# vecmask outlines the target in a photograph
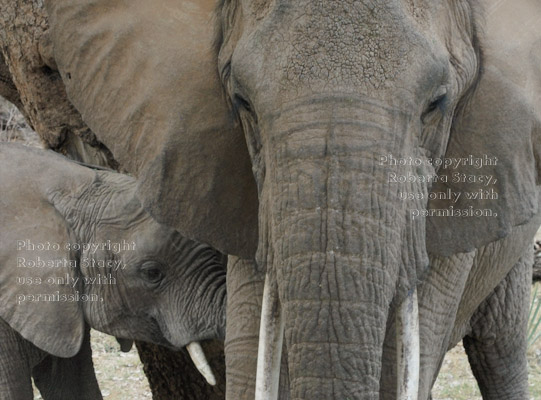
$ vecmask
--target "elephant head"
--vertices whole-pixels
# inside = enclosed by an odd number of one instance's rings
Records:
[[[272,393],[276,375],[271,372],[285,335],[292,398],[378,398],[384,342],[395,340],[387,335],[397,316],[405,353],[412,354],[397,373],[415,374],[416,353],[415,289],[429,266],[429,255],[444,256],[467,252],[507,235],[513,227],[527,222],[537,211],[538,197],[535,189],[539,170],[539,113],[531,104],[539,100],[524,90],[525,82],[532,82],[531,63],[519,68],[509,60],[504,44],[490,36],[497,26],[477,1],[341,1],[222,0],[214,13],[214,1],[130,1],[49,1],[54,54],[70,98],[86,122],[124,167],[138,176],[138,196],[152,215],[187,235],[235,255],[254,258],[267,273],[261,335],[260,361],[261,373],[259,393]],[[490,156],[482,174],[490,175],[499,201],[460,199],[456,204],[437,195],[448,190],[456,193],[483,189],[484,182],[465,182],[451,174],[475,174],[475,162],[463,162],[454,169],[441,166],[438,159],[468,160]],[[410,202],[401,199],[400,193],[416,194]],[[470,209],[490,210],[480,216]],[[460,218],[450,211],[461,209]]]
[[[79,351],[83,338],[85,323],[96,329],[120,338],[147,341],[175,349],[187,346],[197,366],[212,380],[201,357],[202,351],[197,342],[201,340],[223,338],[225,334],[225,260],[222,254],[210,247],[185,238],[172,228],[158,223],[144,210],[135,196],[135,178],[109,171],[95,171],[67,160],[53,153],[4,144],[0,149],[3,201],[2,211],[1,292],[3,307],[0,316],[25,338],[54,356],[71,357]]]

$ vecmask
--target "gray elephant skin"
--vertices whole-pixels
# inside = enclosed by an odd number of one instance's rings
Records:
[[[222,338],[225,334],[225,258],[211,247],[186,239],[173,229],[158,223],[144,210],[135,196],[135,178],[113,172],[86,168],[52,152],[3,143],[0,147],[0,186],[2,194],[0,212],[0,296],[2,307],[0,311],[0,398],[5,399],[32,399],[31,375],[45,399],[102,399],[92,365],[89,335],[90,327],[121,338],[146,341],[177,350],[200,340]]]
[[[540,223],[539,200],[541,61],[541,7],[535,0],[373,0],[347,1],[223,0],[180,1],[46,0],[52,53],[41,57],[58,70],[69,99],[93,133],[122,167],[138,179],[136,195],[151,215],[186,235],[234,256],[229,265],[226,341],[227,399],[274,399],[278,394],[296,399],[428,399],[446,351],[462,339],[484,399],[528,399],[525,332],[531,265],[531,240]],[[446,169],[433,160],[467,160]],[[472,160],[487,160],[482,169]],[[411,200],[400,199],[404,193],[413,195]]]

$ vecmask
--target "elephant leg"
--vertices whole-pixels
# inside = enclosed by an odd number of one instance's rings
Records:
[[[23,338],[4,321],[0,319],[0,354],[1,358],[0,367],[0,398],[3,400],[33,400],[33,392],[31,380],[31,369],[33,364],[39,362],[46,354]]]
[[[531,252],[521,258],[506,277],[493,292],[480,306],[471,319],[471,331],[463,340],[472,370],[476,378],[484,400],[529,399],[528,390],[528,375],[526,353],[527,342],[526,338],[532,269],[532,259]]]
[[[255,395],[255,386],[260,318],[264,279],[264,273],[258,272],[253,261],[245,260],[230,256],[227,269],[227,314],[225,347],[226,369],[226,399],[233,400],[253,400]]]
[[[36,385],[40,391],[44,400],[66,400],[70,399],[87,400],[101,400],[102,397],[96,377],[93,365],[90,343],[90,329],[87,327],[81,348],[78,354],[70,358],[61,358],[49,355],[40,363],[33,368],[32,373]]]

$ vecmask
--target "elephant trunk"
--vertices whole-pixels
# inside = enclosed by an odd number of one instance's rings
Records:
[[[342,253],[341,249],[336,249],[304,254],[296,253],[280,261],[277,270],[278,292],[281,300],[278,307],[272,303],[268,306],[271,317],[273,313],[278,316],[272,339],[280,349],[280,330],[284,330],[288,353],[292,398],[338,398],[367,399],[378,398],[382,352],[387,322],[388,310],[393,297],[393,292],[396,281],[392,273],[387,272],[381,260],[364,260],[364,254]]]
[[[272,349],[280,349],[282,330],[286,341],[292,398],[378,399],[382,354],[390,305],[396,295],[400,266],[403,259],[403,233],[406,222],[404,207],[387,177],[389,170],[378,165],[380,154],[398,153],[403,144],[393,139],[390,131],[379,121],[357,121],[335,119],[339,112],[333,111],[333,116],[321,124],[313,123],[300,127],[297,122],[281,128],[276,140],[272,140],[266,161],[267,169],[262,195],[263,207],[271,218],[262,221],[260,237],[270,244],[263,255],[260,247],[259,258],[267,261],[267,279],[263,304],[257,392],[260,399],[275,397],[277,370],[280,360]],[[403,330],[410,338],[399,341],[404,344],[414,343],[416,316],[412,312],[403,314]],[[416,364],[415,355],[404,357],[403,370],[411,376]]]

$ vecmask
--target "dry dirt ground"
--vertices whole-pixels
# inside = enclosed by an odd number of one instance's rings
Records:
[[[151,393],[135,348],[128,353],[120,353],[119,346],[113,337],[96,331],[92,331],[92,337],[93,357],[97,376],[105,400],[142,400],[151,398]],[[463,347],[459,345],[447,354],[433,392],[434,400],[481,400],[477,385],[472,376]],[[16,141],[35,146],[41,147],[38,136],[28,127],[24,119],[12,105],[0,97],[0,141]],[[530,387],[532,399],[541,399],[541,338],[529,349]],[[35,390],[35,399],[41,399],[39,393]],[[541,288],[538,296],[541,302]]]

